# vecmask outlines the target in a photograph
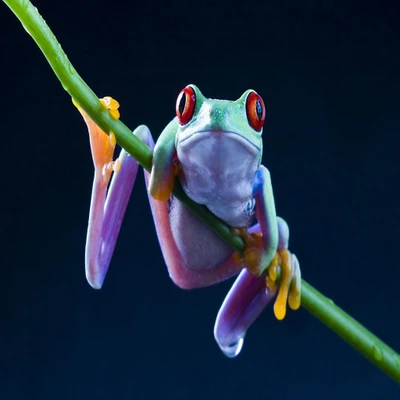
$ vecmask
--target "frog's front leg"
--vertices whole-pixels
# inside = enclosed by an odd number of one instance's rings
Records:
[[[245,247],[243,254],[238,255],[239,261],[243,264],[256,276],[260,276],[262,273],[267,272],[266,284],[270,287],[274,286],[278,278],[278,272],[280,271],[280,279],[278,296],[274,306],[274,312],[277,319],[283,319],[286,313],[286,304],[289,299],[289,306],[293,309],[299,308],[300,304],[300,287],[301,281],[299,268],[295,268],[288,247],[289,230],[286,223],[281,219],[276,217],[272,188],[269,171],[262,165],[256,175],[253,193],[256,201],[256,214],[259,225],[259,231],[254,231],[250,233],[245,229],[233,229],[234,233],[239,234],[244,239]]]

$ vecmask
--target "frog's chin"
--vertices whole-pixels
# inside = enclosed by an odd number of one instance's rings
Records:
[[[241,134],[236,132],[216,130],[203,130],[205,131],[194,132],[180,139],[178,143],[179,147],[189,149],[194,147],[201,143],[205,144],[206,141],[210,146],[210,151],[215,146],[223,145],[229,142],[237,142],[237,145],[241,146],[248,151],[255,154],[260,152],[260,146]]]

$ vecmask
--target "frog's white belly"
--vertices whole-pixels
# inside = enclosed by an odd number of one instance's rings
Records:
[[[254,204],[253,195],[253,186],[256,171],[259,167],[260,157],[260,149],[239,135],[231,132],[213,131],[196,133],[188,140],[181,141],[177,147],[177,154],[183,171],[180,177],[183,188],[187,195],[197,203],[206,205],[212,212],[231,226],[247,226],[253,217]]]

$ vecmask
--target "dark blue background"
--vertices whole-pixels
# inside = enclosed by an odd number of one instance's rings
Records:
[[[399,102],[400,82],[400,34],[398,9],[385,2],[291,1],[158,1],[136,2],[80,0],[59,1],[39,0],[35,3],[55,33],[76,69],[99,96],[111,95],[120,101],[122,120],[132,128],[147,123],[156,138],[173,116],[176,96],[187,83],[196,83],[207,97],[236,99],[249,87],[262,94],[268,110],[264,141],[264,164],[271,170],[278,212],[291,226],[291,248],[299,257],[304,278],[396,349],[400,351],[399,300],[400,270],[398,236],[400,217]],[[137,182],[107,279],[101,292],[90,288],[84,277],[84,248],[93,170],[85,125],[38,49],[6,6],[0,3],[1,175],[0,226],[0,399],[268,399],[377,399],[379,395],[396,400],[400,394],[398,386],[304,310],[289,314],[282,323],[275,320],[269,307],[248,333],[242,354],[235,360],[226,359],[215,344],[212,332],[215,316],[231,282],[196,291],[181,291],[170,282],[156,238],[142,177]]]

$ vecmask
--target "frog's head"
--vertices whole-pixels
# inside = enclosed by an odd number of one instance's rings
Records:
[[[219,100],[205,98],[200,91],[195,85],[187,85],[180,93],[177,99],[176,106],[177,119],[179,123],[176,138],[176,147],[179,148],[191,149],[206,139],[208,143],[214,142],[214,138],[222,138],[222,141],[229,137],[231,139],[229,143],[236,142],[237,148],[241,147],[249,152],[259,156],[261,161],[262,147],[262,131],[265,119],[265,107],[262,98],[253,90],[248,90],[244,92],[240,98],[235,101]]]

